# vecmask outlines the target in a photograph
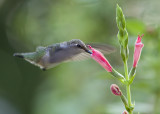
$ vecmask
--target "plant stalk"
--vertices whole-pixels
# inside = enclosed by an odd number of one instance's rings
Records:
[[[129,107],[132,107],[131,98],[130,84],[127,84],[126,87],[127,95],[128,103]],[[126,81],[130,82],[129,81],[128,68],[127,61],[124,62],[125,75]],[[129,112],[128,110],[129,114],[133,114],[133,110],[129,110]]]

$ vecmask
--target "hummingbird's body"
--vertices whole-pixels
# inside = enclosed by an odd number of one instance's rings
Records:
[[[87,53],[91,54],[91,53],[84,43],[81,40],[75,39],[68,42],[57,43],[49,46],[47,47],[37,47],[36,51],[35,52],[27,53],[16,53],[13,55],[22,58],[23,58],[33,64],[34,64],[44,70],[55,66],[60,63],[63,62],[76,59],[78,56],[83,55],[83,56],[86,55],[87,57]],[[107,46],[107,48],[108,52],[113,51],[113,48],[109,46]]]

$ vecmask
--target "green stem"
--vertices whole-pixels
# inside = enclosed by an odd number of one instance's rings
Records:
[[[131,95],[130,86],[128,83],[126,86],[127,95],[128,103],[129,107],[132,107],[131,99]],[[128,68],[127,61],[124,62],[125,75],[126,81],[130,82],[129,81]],[[132,114],[133,112],[133,110],[129,110],[129,114]]]

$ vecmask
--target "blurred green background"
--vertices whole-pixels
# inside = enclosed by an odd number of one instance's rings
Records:
[[[45,46],[60,42],[67,41],[74,39],[80,39],[85,42],[100,42],[112,45],[117,48],[117,52],[105,56],[116,69],[123,74],[123,64],[119,52],[119,45],[116,35],[118,31],[116,24],[116,4],[118,3],[122,8],[126,17],[127,25],[127,29],[129,33],[129,44],[130,52],[128,64],[130,69],[132,65],[134,46],[135,41],[138,34],[144,34],[143,40],[144,46],[142,53],[141,59],[138,65],[137,74],[131,87],[132,95],[132,101],[135,102],[135,114],[139,112],[142,114],[160,114],[160,34],[160,1],[158,0],[120,0],[42,0],[0,0],[0,114],[118,114],[122,113],[125,108],[121,102],[119,97],[114,96],[110,91],[110,85],[114,83],[118,84],[125,95],[125,87],[108,73],[99,65],[94,61],[90,59],[85,61],[65,63],[61,64],[56,67],[46,71],[45,72],[25,61],[24,60],[13,57],[13,52],[25,52],[34,51],[37,46]]]

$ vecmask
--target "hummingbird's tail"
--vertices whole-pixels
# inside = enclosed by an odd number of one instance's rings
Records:
[[[20,58],[24,58],[24,55],[21,53],[15,53],[12,55]]]
[[[36,52],[22,53],[14,53],[13,56],[14,56],[25,59],[26,61],[30,62],[30,63],[40,67],[40,68],[44,69],[44,67],[42,63],[40,63],[41,59],[43,56],[45,52],[45,51],[41,52]]]
[[[14,53],[13,56],[14,56],[25,59],[31,61],[35,61],[39,58],[37,58],[37,53],[35,52],[31,52],[29,53]]]

